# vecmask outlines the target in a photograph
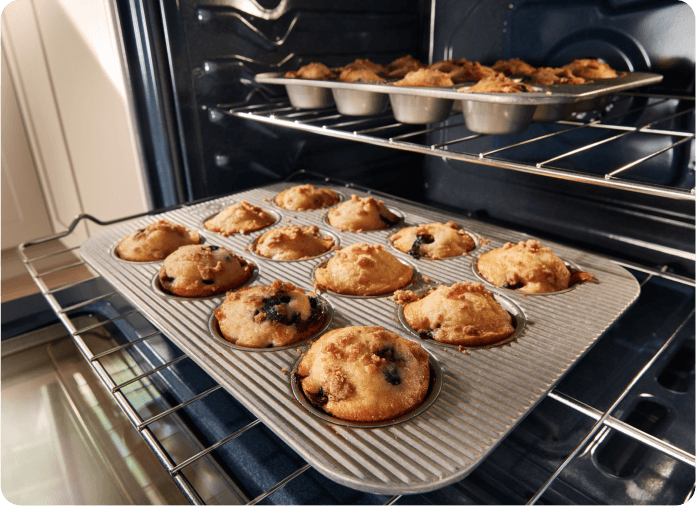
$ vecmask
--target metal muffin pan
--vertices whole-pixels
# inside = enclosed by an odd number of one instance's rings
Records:
[[[374,493],[407,494],[433,490],[458,481],[472,471],[591,347],[603,333],[636,299],[641,287],[625,269],[605,259],[571,248],[546,242],[560,257],[577,263],[597,278],[597,283],[585,283],[555,297],[532,297],[513,291],[504,294],[522,310],[527,323],[515,339],[501,346],[461,351],[413,336],[398,320],[396,304],[390,297],[352,298],[322,292],[335,311],[330,329],[355,325],[378,325],[421,344],[441,366],[442,390],[433,403],[417,416],[388,427],[374,428],[347,427],[322,419],[303,407],[293,395],[291,373],[299,356],[294,348],[257,353],[226,347],[209,329],[210,318],[221,299],[182,301],[160,296],[150,285],[159,265],[117,262],[110,255],[111,246],[132,230],[134,224],[118,224],[88,239],[80,249],[81,256],[184,352],[321,474],[343,485]],[[301,183],[279,183],[138,220],[137,227],[162,218],[190,227],[246,258],[249,237],[237,234],[225,238],[206,230],[199,223],[224,201],[244,199],[260,207],[282,190]],[[527,235],[375,193],[391,208],[399,209],[405,218],[400,226],[451,220],[491,242],[480,249],[500,247],[506,242],[529,239]],[[413,290],[461,281],[479,282],[471,268],[472,256],[443,261],[418,260],[395,250],[394,255],[415,265],[421,276]],[[279,278],[311,291],[311,272],[323,258],[281,263],[254,257],[260,273],[253,285],[266,285]],[[357,242],[385,244],[393,229],[359,233],[335,231],[344,247]],[[281,211],[281,224],[322,226],[325,210],[296,212]],[[366,197],[371,194],[351,188],[347,191]]]
[[[541,121],[553,121],[569,117],[571,113],[595,109],[604,106],[599,97],[607,97],[618,92],[660,82],[664,77],[655,73],[634,72],[612,79],[595,79],[590,83],[579,85],[535,85],[538,91],[523,93],[469,93],[462,91],[474,83],[467,83],[445,88],[411,87],[394,86],[389,83],[346,83],[338,81],[305,80],[285,78],[283,72],[269,72],[255,75],[257,82],[286,86],[291,104],[299,108],[308,108],[306,99],[297,99],[298,89],[304,87],[308,88],[307,93],[316,93],[315,88],[360,91],[362,97],[388,93],[396,120],[403,123],[423,124],[445,120],[456,101],[455,111],[463,110],[468,129],[480,133],[502,134],[523,131],[533,119]],[[375,106],[370,114],[367,107],[349,104],[349,93],[334,94],[339,112],[345,114],[364,115],[380,113]],[[507,116],[515,125],[503,127],[504,119],[491,118],[492,114]],[[481,106],[468,106],[471,102],[497,104],[498,108]],[[338,95],[342,96],[342,103],[338,107]],[[536,106],[540,106],[540,111],[536,114]],[[373,96],[369,100],[379,100]],[[345,112],[354,109],[353,113]]]

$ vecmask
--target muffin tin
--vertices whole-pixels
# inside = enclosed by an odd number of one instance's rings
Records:
[[[525,130],[533,119],[539,121],[552,121],[568,118],[572,113],[591,110],[602,107],[610,96],[618,92],[660,82],[664,76],[655,73],[632,72],[620,77],[609,79],[595,79],[591,83],[579,85],[533,85],[536,91],[523,93],[467,93],[459,90],[466,89],[475,83],[466,83],[450,87],[438,88],[393,86],[394,81],[383,83],[353,83],[285,78],[283,72],[269,72],[255,75],[255,80],[261,83],[282,85],[286,87],[291,104],[297,108],[325,108],[335,104],[341,114],[364,116],[380,114],[384,109],[384,95],[388,95],[395,119],[402,123],[422,124],[443,121],[448,117],[454,104],[457,111],[461,110],[468,129],[474,132],[490,134],[516,133]]]
[[[152,288],[152,280],[161,263],[136,264],[119,261],[111,257],[111,247],[131,231],[158,219],[167,219],[198,231],[211,243],[226,247],[250,260],[246,247],[267,228],[250,234],[224,237],[201,227],[202,220],[234,201],[246,200],[269,211],[271,200],[279,191],[301,183],[279,183],[114,226],[88,239],[80,249],[81,256],[192,359],[319,472],[344,485],[366,491],[388,494],[406,494],[433,490],[458,481],[472,471],[556,384],[639,295],[640,285],[625,269],[600,257],[542,240],[562,258],[596,276],[596,282],[580,284],[567,292],[547,297],[532,297],[513,290],[488,289],[517,306],[524,321],[514,339],[502,345],[463,350],[414,335],[398,320],[399,307],[390,297],[354,298],[324,292],[320,295],[330,304],[334,316],[327,330],[354,325],[379,325],[424,346],[442,384],[430,405],[402,420],[390,420],[388,426],[349,425],[326,419],[302,404],[301,394],[294,392],[292,371],[300,357],[297,350],[308,350],[307,342],[285,349],[268,349],[261,353],[227,346],[210,329],[211,314],[224,301],[224,295],[203,300],[163,297]],[[452,220],[481,239],[476,253],[530,238],[524,234],[386,196],[333,186],[347,195],[376,196],[405,217],[398,227]],[[396,257],[414,265],[419,273],[414,291],[460,281],[479,282],[471,266],[473,255],[440,260],[416,259],[392,249]],[[325,257],[292,262],[280,262],[253,257],[259,273],[252,285],[267,285],[280,278],[311,292],[311,272]],[[326,210],[288,211],[275,207],[281,221],[273,226],[292,224],[325,226],[323,220]],[[357,242],[386,245],[395,227],[379,231],[356,233],[333,230],[344,247]]]

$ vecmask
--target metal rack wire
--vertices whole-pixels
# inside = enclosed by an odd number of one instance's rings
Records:
[[[185,354],[121,382],[117,381],[102,363],[102,359],[117,353],[126,353],[130,347],[157,337],[166,338],[160,331],[154,331],[135,340],[98,353],[93,352],[82,337],[86,333],[138,313],[134,310],[125,311],[107,320],[77,328],[69,314],[93,303],[111,297],[122,297],[114,291],[67,305],[61,305],[59,293],[91,280],[83,280],[50,287],[45,278],[56,273],[82,268],[84,261],[65,263],[65,255],[72,254],[77,248],[63,248],[46,254],[44,248],[49,243],[61,245],[60,240],[70,235],[80,221],[88,219],[102,225],[108,225],[132,219],[143,215],[133,216],[109,222],[101,222],[88,215],[77,217],[66,232],[22,244],[18,249],[21,258],[33,279],[57,316],[68,330],[76,345],[95,373],[138,431],[182,492],[192,504],[204,504],[200,494],[182,472],[190,465],[259,424],[260,420],[255,420],[181,462],[175,462],[150,428],[152,424],[205,397],[220,389],[220,385],[214,386],[154,416],[144,419],[133,406],[124,388],[159,373],[188,358]],[[595,437],[601,428],[610,428],[692,467],[696,467],[696,459],[694,455],[631,426],[613,417],[612,412],[651,366],[673,342],[679,332],[694,314],[693,310],[645,365],[606,411],[600,411],[560,392],[552,391],[547,396],[597,421],[582,441],[530,500],[529,504],[534,504],[568,465]],[[246,503],[251,504],[258,503],[308,470],[310,466],[306,463],[273,486]],[[643,284],[649,282],[654,276],[693,286],[695,281],[658,270],[641,267],[648,275]],[[385,504],[395,504],[401,496],[393,496]]]
[[[696,200],[696,187],[690,190],[653,184],[619,177],[646,161],[694,139],[694,132],[656,129],[652,127],[664,121],[694,113],[694,97],[636,93],[618,93],[616,99],[631,97],[651,98],[657,102],[630,110],[636,112],[668,100],[679,100],[691,104],[683,110],[637,126],[613,125],[610,120],[627,112],[616,113],[592,120],[562,120],[555,123],[566,128],[519,142],[515,142],[493,150],[478,153],[465,150],[467,142],[482,138],[485,134],[473,134],[432,145],[419,144],[411,139],[423,134],[451,131],[464,125],[461,115],[453,115],[446,121],[400,135],[390,136],[392,131],[405,127],[402,123],[396,122],[390,114],[374,117],[352,117],[342,115],[333,109],[298,110],[282,99],[260,104],[250,104],[254,92],[248,95],[243,103],[227,105],[222,104],[209,110],[210,120],[217,121],[226,115],[230,115],[321,135],[435,156],[561,179],[681,200]],[[630,135],[648,134],[676,138],[671,144],[614,169],[603,176],[553,167],[552,163],[576,154],[590,150]],[[595,129],[611,131],[617,133],[600,141],[578,146],[554,157],[531,164],[499,158],[500,154],[513,148],[540,142],[577,131],[583,129]],[[463,145],[463,150],[454,150],[453,145]]]

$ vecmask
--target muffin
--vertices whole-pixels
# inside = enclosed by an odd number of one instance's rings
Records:
[[[378,82],[385,82],[385,79],[371,70],[366,68],[347,68],[342,70],[339,76],[338,81],[350,83],[363,82],[367,83]]]
[[[301,79],[324,80],[332,79],[336,77],[336,74],[329,69],[326,65],[317,62],[313,62],[303,66],[298,71],[289,71],[283,76],[286,78]]]
[[[455,82],[479,81],[486,78],[494,77],[500,73],[497,72],[490,67],[482,65],[478,62],[472,62],[465,59],[462,59],[458,61],[460,65],[459,68],[452,70],[449,74],[450,78]]]
[[[382,246],[378,244],[372,245],[361,243],[355,243],[337,252],[327,263],[324,267],[317,268],[315,272],[315,286],[319,289],[328,290],[345,295],[372,296],[390,293],[404,286],[410,282],[413,276],[413,269],[409,266],[402,263]]]
[[[446,223],[435,223],[403,228],[389,238],[395,248],[418,259],[422,257],[437,259],[447,258],[461,255],[469,252],[476,246],[472,237],[458,227],[455,222],[451,221]]]
[[[367,231],[381,230],[392,226],[400,221],[399,217],[387,209],[383,201],[380,201],[372,197],[361,198],[356,195],[352,195],[351,199],[342,203],[328,213],[328,223],[339,230],[356,232]]]
[[[184,297],[205,297],[215,295],[238,287],[248,281],[252,274],[253,265],[224,247],[201,245],[187,245],[179,248],[165,259],[159,271],[160,284],[165,292]]]
[[[246,234],[266,227],[274,223],[275,219],[272,215],[261,208],[253,205],[243,200],[242,202],[225,208],[219,213],[205,222],[204,225],[206,229],[219,233],[224,236],[228,236],[237,233]]]
[[[462,282],[447,286],[440,286],[418,300],[415,296],[404,305],[403,314],[408,324],[424,338],[430,338],[443,343],[468,346],[479,346],[493,343],[508,337],[515,331],[510,314],[504,310],[489,291],[480,284]],[[406,296],[414,293],[399,291],[394,296],[395,300],[404,300]]]
[[[587,79],[612,78],[618,77],[618,73],[606,63],[593,59],[577,59],[561,68],[571,71],[575,76]]]
[[[563,68],[556,68],[542,67],[535,70],[530,76],[530,83],[533,84],[543,85],[564,84],[583,84],[587,81],[584,78],[575,76],[570,70]]]
[[[527,76],[532,74],[536,69],[532,66],[518,58],[513,58],[508,60],[498,60],[491,68],[497,72],[501,72],[507,76],[515,75],[516,76]]]
[[[339,201],[339,195],[332,190],[324,188],[318,188],[311,184],[305,184],[284,190],[277,195],[274,200],[277,205],[283,208],[290,210],[303,211],[327,208],[335,204]]]
[[[356,59],[356,60],[336,70],[342,72],[345,70],[367,70],[377,75],[384,75],[388,74],[388,69],[384,66],[373,62],[368,59]]]
[[[404,78],[394,83],[397,86],[428,87],[442,87],[453,86],[454,84],[449,75],[440,71],[426,68],[423,68],[409,72]]]
[[[306,293],[303,289],[276,279],[270,286],[245,287],[235,292],[228,292],[226,299],[220,307],[214,311],[222,336],[228,341],[239,346],[254,348],[270,348],[291,345],[316,333],[322,326],[325,316],[323,305],[314,293]]]
[[[145,262],[162,260],[181,246],[201,243],[201,237],[197,231],[189,230],[183,226],[164,220],[160,220],[146,226],[123,238],[115,248],[115,253],[120,259],[136,262]]]
[[[508,242],[503,247],[492,250],[479,256],[477,266],[479,272],[483,278],[499,287],[515,289],[528,293],[544,293],[560,291],[568,288],[571,275],[564,262],[552,252],[550,248],[545,248],[537,241],[531,239],[524,242],[519,242],[516,246]]]
[[[421,346],[379,326],[369,327],[342,327],[327,333],[312,345],[299,364],[298,373],[304,393],[310,402],[319,409],[335,417],[350,421],[369,422],[389,420],[413,410],[423,402],[428,391],[430,376],[428,356]]]
[[[334,245],[334,240],[330,236],[322,237],[317,226],[298,226],[293,225],[271,230],[263,234],[252,247],[252,251],[261,256],[275,260],[297,260],[315,257],[330,250]]]
[[[408,56],[401,57],[393,61],[387,66],[388,74],[389,78],[403,78],[410,72],[425,67],[425,65],[411,56],[412,55],[406,55]]]
[[[466,89],[460,89],[459,92],[480,93],[508,93],[531,92],[536,91],[532,87],[524,83],[517,82],[501,74],[497,76],[485,78],[481,80],[474,85]]]

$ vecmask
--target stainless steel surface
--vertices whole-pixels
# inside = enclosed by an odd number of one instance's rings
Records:
[[[462,104],[462,113],[464,117],[467,129],[473,132],[485,134],[508,134],[521,132],[527,129],[532,120],[538,106],[532,105],[503,104],[472,101],[464,100]]]
[[[331,91],[333,95],[337,110],[342,114],[353,116],[375,115],[383,112],[387,106],[388,100],[386,95],[378,93],[366,91],[337,88],[332,88]]]
[[[453,102],[452,100],[434,97],[391,93],[389,97],[394,117],[398,121],[402,123],[413,124],[422,124],[438,122],[445,120],[449,115]]]
[[[462,123],[449,118],[444,124],[417,132],[388,137],[391,131],[401,126],[400,122],[383,126],[360,129],[357,123],[352,123],[350,129],[343,129],[334,126],[334,120],[342,117],[327,111],[325,117],[316,111],[308,111],[306,115],[311,116],[311,120],[303,120],[301,115],[290,118],[276,115],[276,106],[263,108],[253,106],[248,109],[237,107],[233,109],[219,109],[219,112],[265,123],[273,124],[326,136],[446,158],[549,177],[674,199],[694,201],[696,197],[694,190],[648,183],[630,178],[630,174],[622,174],[630,179],[597,175],[588,172],[574,171],[544,165],[549,162],[522,163],[471,151],[451,149],[454,142],[447,142],[429,146],[411,142],[412,137],[418,133],[441,131],[446,135],[449,130]],[[651,134],[683,137],[693,141],[694,132],[678,132],[610,124],[605,119],[587,122],[577,121],[558,121],[558,125],[570,125],[574,127],[527,140],[525,144],[544,141],[544,139],[585,128],[592,129],[610,129],[639,134]],[[457,141],[465,145],[466,141],[478,138],[483,134],[476,134]],[[693,104],[693,97],[680,97],[686,101]],[[490,154],[504,151],[507,146],[496,150]],[[582,149],[593,149],[593,145]]]
[[[273,430],[318,471],[341,483],[361,490],[398,493],[432,490],[460,479],[473,469],[549,390],[639,294],[638,282],[623,269],[596,256],[558,245],[550,244],[561,256],[578,263],[598,278],[599,284],[588,283],[555,297],[524,297],[516,292],[509,295],[535,325],[527,325],[518,339],[506,345],[461,353],[424,340],[421,344],[440,362],[443,372],[443,391],[431,408],[414,419],[388,429],[358,429],[338,427],[310,415],[294,401],[287,372],[292,369],[298,354],[288,350],[271,353],[250,353],[230,349],[218,343],[208,332],[209,315],[218,304],[213,300],[182,303],[161,298],[149,286],[157,265],[115,265],[109,254],[110,246],[139,223],[113,226],[88,241],[80,250],[86,261],[92,265],[208,373]],[[387,299],[354,299],[326,294],[336,312],[332,327],[376,323],[410,338],[395,318],[395,304]],[[453,219],[491,242],[491,248],[506,242],[527,239],[526,235],[387,198],[388,206],[400,208],[409,224]],[[259,285],[281,278],[311,290],[310,273],[317,260],[289,264],[259,260]],[[416,261],[419,271],[437,282],[477,281],[469,265],[470,257],[424,262]],[[211,214],[205,203],[163,215],[190,228],[199,228],[200,218]],[[256,205],[267,207],[266,201],[290,184],[278,184],[237,195]],[[343,246],[356,242],[386,243],[388,232],[340,233]],[[246,236],[219,237],[203,229],[199,232],[240,253],[248,243]],[[324,212],[283,213],[283,219],[291,219],[294,224],[320,224]],[[144,218],[141,223],[152,221],[160,216]]]

